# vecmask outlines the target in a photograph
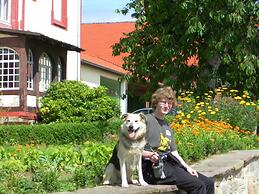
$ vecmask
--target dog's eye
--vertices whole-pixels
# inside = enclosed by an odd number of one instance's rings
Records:
[[[127,120],[127,122],[130,122],[130,120]]]
[[[139,120],[135,120],[136,124],[138,121]]]

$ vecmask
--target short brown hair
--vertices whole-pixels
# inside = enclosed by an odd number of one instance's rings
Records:
[[[173,91],[172,87],[168,86],[163,86],[165,87],[162,87],[156,90],[153,94],[151,100],[151,105],[153,110],[155,110],[158,103],[161,99],[166,99],[170,101],[172,104],[174,108],[176,104],[176,96],[174,91]]]

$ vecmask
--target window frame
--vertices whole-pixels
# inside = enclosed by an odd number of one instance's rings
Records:
[[[56,0],[52,0],[52,4],[51,17],[51,24],[59,27],[65,29],[67,29],[67,0],[60,0],[61,4],[61,11],[60,9],[61,16],[61,20],[56,19],[55,16],[55,6],[53,5],[55,5],[54,1]]]
[[[6,24],[10,24],[11,22],[11,8],[12,0],[0,0],[0,22]],[[7,6],[5,8],[4,3],[7,2]],[[2,14],[4,13],[6,12],[6,14]]]
[[[34,84],[33,80],[34,76],[33,77],[34,67],[33,69],[34,65],[33,54],[31,50],[31,49],[28,50],[27,59],[27,89],[29,90],[33,90]]]
[[[8,47],[0,47],[0,90],[19,90],[20,86],[20,58],[18,52],[15,51],[15,50]]]
[[[120,101],[121,87],[121,82],[118,80],[117,80],[103,76],[100,76],[100,84],[101,86],[105,86],[107,89],[107,95],[111,97],[113,99],[119,104],[117,105],[120,105]]]
[[[39,68],[40,78],[39,87],[39,91],[44,92],[49,88],[50,84],[52,81],[52,63],[50,58],[45,52],[41,54],[39,60]]]
[[[62,81],[62,61],[60,57],[58,57],[57,64],[57,81],[60,82]]]

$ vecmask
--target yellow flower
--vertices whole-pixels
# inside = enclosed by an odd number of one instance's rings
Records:
[[[186,114],[188,115],[186,116],[188,119],[192,117],[191,116],[190,114]]]
[[[209,113],[213,115],[217,113],[215,111],[212,111]]]
[[[241,100],[239,104],[241,104],[241,105],[246,103],[246,102],[242,100],[242,102]]]
[[[239,96],[234,97],[235,100],[239,100],[243,99]]]
[[[248,102],[245,103],[246,106],[250,106],[250,103]]]
[[[181,123],[184,124],[186,123],[186,120],[182,120]]]

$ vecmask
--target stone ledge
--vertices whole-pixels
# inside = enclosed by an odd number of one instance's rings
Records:
[[[191,165],[194,169],[207,176],[212,178],[216,181],[224,179],[228,177],[235,177],[240,171],[251,163],[255,161],[259,161],[259,150],[236,150],[231,152],[215,155],[213,155],[206,159],[198,162]],[[92,188],[81,189],[74,192],[60,192],[55,194],[123,194],[123,192],[130,194],[167,194],[180,193],[183,191],[179,191],[175,185],[150,185],[146,187],[134,185],[131,185],[127,188],[123,188],[119,186],[100,186]],[[214,193],[219,193],[216,187],[216,192]]]
[[[191,165],[194,169],[206,175],[206,176],[214,178],[214,179],[227,177],[230,175],[234,175],[238,173],[241,169],[249,164],[254,161],[259,159],[259,150],[235,150],[227,153],[220,154],[214,155],[206,159]]]
[[[171,193],[178,190],[176,186],[174,185],[153,185],[143,186],[133,185],[129,185],[129,187],[128,188],[124,188],[120,186],[100,186],[92,188],[81,189],[74,192],[61,192],[57,194],[124,194],[122,193],[129,194],[156,194],[167,193]]]

